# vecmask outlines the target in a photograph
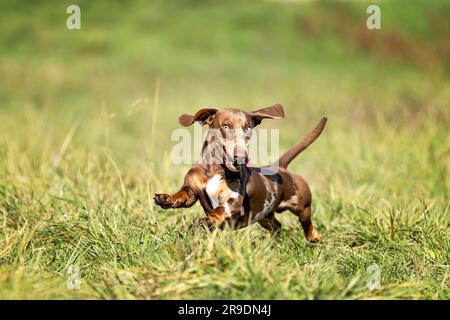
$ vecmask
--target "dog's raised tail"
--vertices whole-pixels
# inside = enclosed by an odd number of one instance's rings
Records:
[[[293,146],[280,157],[278,161],[278,166],[286,169],[290,162],[304,150],[312,143],[317,139],[323,130],[327,121],[327,117],[323,117],[313,130],[304,138]]]

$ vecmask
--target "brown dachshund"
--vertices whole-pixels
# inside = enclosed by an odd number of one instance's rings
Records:
[[[280,119],[285,117],[282,106],[278,104],[252,112],[247,112],[237,109],[226,109],[204,108],[191,115],[184,114],[179,117],[179,122],[184,126],[191,126],[196,120],[203,125],[209,125],[208,137],[203,145],[201,162],[193,165],[186,175],[181,189],[173,194],[155,194],[155,203],[163,208],[185,208],[190,207],[199,200],[207,216],[200,221],[209,228],[221,227],[227,224],[234,228],[241,228],[257,222],[264,228],[274,233],[280,231],[281,225],[274,215],[288,209],[298,217],[307,239],[311,242],[318,242],[321,238],[311,222],[311,192],[306,182],[299,176],[288,171],[287,166],[295,157],[312,143],[321,133],[327,121],[325,116],[311,133],[283,154],[275,165],[261,168],[247,166],[248,160],[247,146],[253,129],[264,119]]]

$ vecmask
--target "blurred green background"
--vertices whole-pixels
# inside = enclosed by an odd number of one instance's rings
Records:
[[[399,147],[410,147],[404,143],[414,144],[425,127],[431,130],[438,125],[447,126],[449,117],[449,66],[450,60],[449,25],[450,5],[445,1],[381,1],[382,30],[368,30],[366,26],[368,1],[232,1],[224,3],[216,1],[80,1],[9,1],[1,4],[0,100],[3,141],[17,140],[21,137],[29,137],[23,141],[30,155],[39,155],[43,149],[57,154],[65,136],[75,125],[74,144],[95,150],[106,146],[120,164],[130,158],[144,161],[157,167],[165,162],[164,156],[174,144],[170,140],[170,133],[179,126],[176,119],[181,112],[191,113],[204,106],[234,106],[249,110],[278,103],[285,107],[287,118],[281,122],[265,123],[263,127],[283,127],[281,146],[285,149],[296,141],[325,114],[330,118],[326,149],[318,163],[321,168],[335,164],[326,155],[336,153],[347,165],[342,170],[354,171],[354,163],[348,152],[359,153],[358,143],[391,154]],[[81,6],[81,30],[66,29],[67,6],[73,3]],[[386,141],[391,134],[408,136],[403,139]]]
[[[448,265],[449,152],[450,96],[450,3],[445,1],[89,1],[1,1],[0,7],[0,192],[3,231],[0,259],[5,297],[23,297],[22,276],[13,277],[30,268],[49,277],[63,275],[70,262],[78,261],[86,278],[92,281],[104,276],[102,269],[149,267],[153,263],[164,269],[153,257],[168,249],[148,242],[148,246],[122,243],[115,235],[107,243],[120,244],[124,255],[139,247],[148,257],[121,264],[101,244],[98,253],[81,227],[94,222],[82,212],[97,215],[95,207],[111,210],[116,232],[131,232],[125,238],[137,237],[139,227],[158,235],[170,233],[181,212],[164,213],[154,208],[150,196],[154,192],[176,191],[188,166],[173,166],[168,157],[172,144],[169,134],[179,126],[177,118],[180,113],[192,113],[204,106],[231,106],[250,110],[278,103],[284,106],[287,119],[263,123],[263,127],[280,128],[281,147],[285,150],[311,129],[324,114],[330,119],[327,128],[318,141],[291,165],[290,169],[303,175],[310,183],[315,195],[316,221],[329,243],[365,243],[375,251],[362,252],[376,257],[385,233],[401,245],[409,236],[395,238],[389,225],[393,213],[405,214],[403,231],[423,218],[418,207],[436,211],[430,233],[429,251],[420,241],[414,249],[406,246],[384,262],[395,266],[387,281],[394,284],[418,280],[420,288],[430,283],[429,294],[402,291],[393,297],[443,297],[441,277],[447,278],[448,271],[433,268],[434,263]],[[338,250],[328,266],[341,273],[333,278],[344,288],[358,267],[340,259],[348,254]],[[405,252],[417,249],[415,259],[423,262],[424,273],[406,280],[398,261],[410,261]],[[240,296],[174,291],[149,297],[207,297],[272,298],[270,294],[252,295],[252,290]],[[382,30],[367,30],[368,4],[378,4],[381,9]],[[81,9],[81,30],[68,30],[66,7],[77,3]],[[90,293],[88,297],[129,297],[123,294]],[[36,297],[60,297],[60,290],[46,295],[44,288]],[[61,218],[64,212],[74,217],[70,224]],[[369,232],[374,219],[381,219],[380,226]],[[187,210],[193,217],[200,207]],[[372,213],[360,219],[361,210]],[[287,220],[287,226],[294,226],[295,222]],[[286,262],[281,252],[277,259]],[[322,298],[335,297],[325,292]],[[292,298],[306,297],[299,293]]]

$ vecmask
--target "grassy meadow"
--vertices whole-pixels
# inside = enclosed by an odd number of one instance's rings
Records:
[[[450,4],[446,1],[380,1],[382,29],[370,31],[366,27],[368,2],[362,1],[58,1],[1,1],[0,13],[0,299],[449,299],[450,188]],[[281,102],[287,115],[285,120],[267,121],[260,128],[280,128],[281,149],[286,150],[326,115],[329,121],[322,136],[292,163],[289,169],[305,177],[313,192],[313,221],[325,240],[317,245],[307,244],[296,217],[287,212],[277,215],[283,225],[281,236],[275,240],[257,224],[239,231],[189,232],[191,222],[205,215],[199,204],[187,209],[163,210],[153,205],[153,193],[171,193],[178,189],[189,166],[171,164],[172,131],[180,127],[176,119],[180,113],[192,113],[204,106],[234,106],[249,110]],[[67,6],[74,3],[81,7],[81,30],[66,29]],[[381,286],[369,291],[367,284],[371,275],[366,269],[375,263],[381,270]],[[81,280],[79,289],[68,288],[69,266],[80,268]]]

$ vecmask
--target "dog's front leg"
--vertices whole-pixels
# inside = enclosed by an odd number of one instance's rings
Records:
[[[228,221],[232,227],[237,227],[232,224],[238,220],[236,219],[244,214],[243,209],[243,198],[240,194],[237,198],[230,198],[225,204],[218,206],[208,213],[207,217],[201,219],[199,222],[209,229],[219,228],[223,228]]]
[[[154,199],[155,203],[161,207],[165,209],[172,208],[186,208],[192,206],[196,202],[197,198],[195,194],[192,189],[188,185],[184,185],[179,191],[171,195],[167,194],[155,194]]]
[[[197,197],[198,191],[202,189],[204,185],[205,178],[204,174],[198,167],[194,167],[189,170],[185,178],[183,185],[178,192],[171,195],[167,194],[155,194],[154,199],[155,203],[161,207],[165,209],[172,208],[185,208],[190,207],[197,201]]]

